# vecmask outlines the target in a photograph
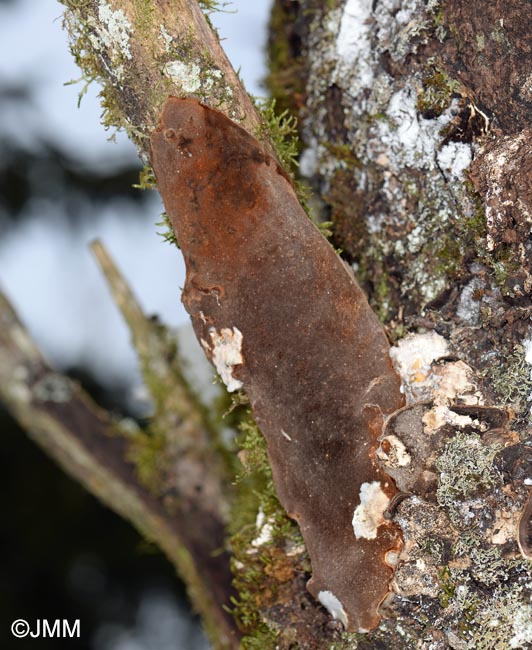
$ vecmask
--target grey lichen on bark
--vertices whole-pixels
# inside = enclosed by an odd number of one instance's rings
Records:
[[[70,37],[72,52],[83,74],[82,79],[87,83],[98,81],[102,86],[101,94],[104,124],[109,127],[123,128],[136,143],[142,158],[147,161],[147,137],[156,125],[162,105],[168,96],[193,97],[205,104],[219,110],[251,132],[259,132],[261,125],[260,116],[221,47],[216,34],[210,27],[196,0],[178,0],[172,3],[152,0],[60,0],[65,6],[64,23]]]
[[[341,246],[398,346],[393,349],[411,405],[390,422],[379,454],[401,487],[415,494],[398,505],[396,516],[403,529],[406,544],[395,577],[395,612],[362,647],[479,648],[528,647],[532,640],[530,562],[516,544],[530,494],[532,365],[530,315],[530,186],[530,113],[525,87],[528,73],[526,2],[472,4],[463,2],[361,2],[357,0],[324,4],[307,0],[294,6],[281,0],[275,6],[295,11],[293,42],[303,43],[296,53],[307,91],[300,114],[305,145],[300,167],[322,195],[324,213],[332,219],[335,243]],[[454,387],[450,394],[433,393],[431,387]],[[508,425],[501,425],[504,412],[511,417]]]

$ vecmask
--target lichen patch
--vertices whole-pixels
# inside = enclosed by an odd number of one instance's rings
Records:
[[[457,317],[464,321],[467,325],[474,326],[478,325],[480,321],[481,309],[481,302],[477,296],[482,295],[485,288],[485,282],[479,278],[474,278],[462,288],[456,313]]]
[[[444,173],[446,177],[450,177],[454,180],[463,180],[464,176],[464,172],[470,165],[472,161],[472,145],[468,143],[458,142],[449,142],[440,149],[437,154],[437,158],[438,164]]]
[[[160,38],[163,42],[165,51],[168,52],[170,51],[172,42],[173,40],[172,36],[168,33],[164,25],[160,25]]]
[[[404,64],[430,33],[434,4],[415,0],[371,2],[367,0],[346,0],[341,8],[318,12],[309,34],[308,116],[305,132],[307,138],[303,169],[320,180],[322,192],[332,206],[335,240],[360,266],[364,275],[367,268],[384,269],[373,298],[384,320],[400,308],[399,297],[408,295],[413,303],[429,304],[448,288],[452,272],[461,262],[461,243],[456,237],[456,223],[465,215],[457,214],[457,205],[466,205],[465,214],[475,209],[469,198],[465,173],[470,166],[474,151],[471,143],[451,137],[463,113],[465,100],[460,95],[458,82],[441,73],[413,68]],[[357,202],[348,201],[356,192]],[[400,63],[383,65],[383,60]]]
[[[526,604],[518,609],[515,615],[512,632],[513,634],[509,641],[510,648],[518,648],[529,647],[526,645],[532,643],[532,604]]]
[[[121,9],[114,10],[110,4],[104,0],[100,0],[98,4],[98,20],[88,20],[95,32],[89,35],[89,40],[96,51],[106,50],[109,58],[112,63],[113,74],[120,81],[124,72],[124,62],[132,59],[131,42],[132,26],[125,12]]]
[[[169,76],[177,87],[182,88],[185,93],[197,93],[201,87],[201,81],[200,77],[201,69],[196,63],[186,63],[178,60],[166,63],[164,67],[165,74]]]
[[[243,388],[243,382],[233,377],[233,368],[243,363],[242,349],[243,335],[237,327],[230,328],[224,328],[218,333],[215,328],[210,328],[209,333],[211,338],[212,346],[208,346],[212,360],[222,380],[226,386],[228,391],[232,392]],[[202,346],[206,347],[205,341],[202,341]]]
[[[346,629],[348,625],[348,619],[341,602],[338,599],[331,591],[320,591],[318,594],[318,600],[329,612],[335,620],[340,620]]]
[[[525,352],[525,363],[531,366],[530,371],[530,378],[532,381],[532,338],[528,338],[523,341],[523,345]],[[528,401],[532,401],[532,391],[528,397]],[[531,411],[532,413],[532,406]]]
[[[385,523],[384,514],[389,504],[389,498],[382,489],[381,485],[377,480],[370,483],[362,483],[360,490],[360,503],[355,509],[352,522],[355,538],[376,539],[379,526]]]
[[[340,69],[346,66],[357,67],[357,87],[352,88],[353,96],[370,85],[374,77],[371,52],[371,34],[372,0],[347,0],[342,13],[338,35],[336,42],[336,50]]]

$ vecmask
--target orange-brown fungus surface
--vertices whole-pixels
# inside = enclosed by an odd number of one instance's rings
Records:
[[[249,397],[256,421],[265,437],[278,496],[288,514],[299,523],[311,560],[313,574],[307,588],[348,630],[365,631],[379,624],[379,605],[388,592],[392,570],[384,557],[400,547],[400,531],[383,516],[396,490],[392,480],[377,466],[374,455],[384,416],[403,406],[399,380],[390,363],[388,341],[365,296],[342,261],[307,217],[282,169],[256,139],[222,114],[190,99],[168,98],[159,125],[151,139],[152,163],[161,195],[185,259],[187,271],[183,300],[201,344],[230,390],[244,389]]]

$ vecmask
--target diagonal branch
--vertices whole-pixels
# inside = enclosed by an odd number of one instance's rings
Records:
[[[101,93],[105,125],[124,128],[137,144],[142,157],[146,159],[148,136],[156,125],[163,103],[168,96],[193,96],[201,102],[221,111],[252,133],[261,132],[261,117],[223,50],[215,32],[202,12],[197,0],[175,0],[171,2],[163,0],[59,0],[66,6],[65,24],[71,39],[71,50],[87,81],[97,80],[104,86]]]
[[[186,583],[194,606],[202,615],[217,648],[236,648],[238,643],[233,621],[223,607],[231,595],[228,555],[220,552],[224,524],[215,512],[206,513],[200,497],[194,502],[188,493],[169,511],[163,498],[154,495],[139,482],[135,465],[128,459],[129,443],[107,412],[98,407],[77,383],[51,369],[27,333],[6,297],[0,292],[0,399],[29,435],[68,473],[113,510],[131,522],[141,533],[161,547]]]

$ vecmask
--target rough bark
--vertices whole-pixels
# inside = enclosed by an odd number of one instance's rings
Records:
[[[389,420],[379,454],[400,488],[415,495],[399,504],[396,515],[405,535],[405,547],[396,574],[391,619],[360,643],[361,648],[476,648],[531,647],[530,554],[520,543],[530,544],[530,519],[531,427],[531,300],[532,208],[530,200],[532,147],[530,99],[530,8],[527,2],[368,2],[352,0],[329,3],[277,0],[274,11],[291,17],[291,26],[278,34],[291,54],[295,79],[274,76],[272,87],[282,94],[284,87],[305,85],[304,103],[284,96],[299,113],[304,148],[301,167],[322,197],[322,213],[333,221],[334,240],[350,261],[397,346],[391,351],[403,379],[409,406]]]
[[[205,104],[221,111],[261,139],[262,121],[251,99],[227,58],[218,40],[216,33],[209,25],[196,0],[177,0],[173,2],[161,0],[59,0],[66,6],[65,25],[71,37],[71,49],[87,83],[96,80],[103,85],[101,94],[105,125],[125,129],[138,146],[141,157],[147,162],[148,139],[158,120],[163,103],[168,96],[184,96],[193,95]],[[268,139],[264,138],[265,145],[269,146]]]
[[[408,405],[388,418],[376,457],[403,492],[387,513],[403,531],[404,547],[395,572],[394,593],[381,612],[386,616],[378,630],[368,635],[348,634],[307,594],[308,557],[296,527],[286,519],[276,500],[264,452],[252,424],[244,422],[249,433],[241,457],[245,470],[231,517],[233,565],[238,595],[233,604],[248,648],[460,648],[525,648],[531,645],[530,484],[532,469],[530,414],[532,335],[530,329],[530,133],[527,4],[521,1],[475,5],[459,2],[335,0],[276,1],[276,25],[282,24],[282,63],[273,57],[272,85],[283,101],[300,112],[304,144],[302,168],[322,197],[322,213],[332,217],[335,243],[342,247],[395,343],[391,354],[402,381]],[[74,38],[73,51],[87,77],[103,80],[106,123],[126,127],[143,154],[165,97],[192,95],[240,123],[270,146],[259,119],[194,2],[179,2],[180,13],[168,2],[67,0],[66,24]],[[175,435],[175,455],[154,453],[164,468],[147,474],[169,486],[176,475],[167,458],[178,463],[182,449]],[[206,510],[220,515],[214,489]],[[170,418],[174,405],[162,398],[160,411]],[[139,330],[138,344],[141,348],[150,332]],[[20,399],[6,389],[4,400],[13,400]],[[178,494],[191,483],[172,485]],[[232,623],[220,616],[221,631]],[[165,493],[155,481],[151,490]],[[206,558],[205,571],[215,560]]]

